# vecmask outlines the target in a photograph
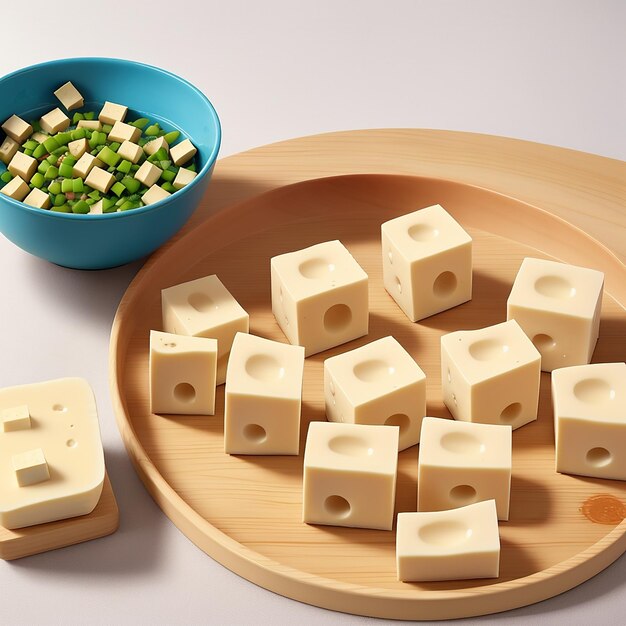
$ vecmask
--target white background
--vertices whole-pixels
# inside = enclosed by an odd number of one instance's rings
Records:
[[[146,3],[81,3],[34,0],[0,4],[0,74],[52,58],[94,55],[125,57],[164,67],[194,82],[213,100],[224,126],[222,156],[281,139],[331,130],[373,127],[427,127],[499,134],[583,150],[621,159],[626,158],[626,4],[623,0],[567,1],[347,1],[179,2],[156,0]],[[68,271],[33,258],[0,238],[0,320],[1,326],[0,387],[71,375],[84,375],[96,390],[108,468],[121,509],[121,529],[109,538],[11,563],[0,562],[0,624],[64,623],[139,624],[194,623],[235,624],[356,624],[374,620],[332,613],[284,599],[238,578],[193,546],[156,507],[132,470],[116,428],[108,395],[107,358],[109,330],[116,306],[139,264],[99,273]],[[624,557],[606,571],[569,594],[504,615],[476,619],[473,623],[568,624],[624,624],[626,617],[626,561]]]

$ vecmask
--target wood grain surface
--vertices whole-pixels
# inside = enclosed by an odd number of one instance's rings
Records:
[[[277,144],[275,160],[269,147],[227,159],[228,168],[217,167],[215,184],[188,234],[151,257],[121,302],[112,332],[110,370],[113,401],[122,437],[140,476],[159,505],[178,527],[207,553],[237,573],[276,592],[320,606],[367,615],[411,619],[451,618],[500,611],[538,601],[569,589],[603,569],[626,549],[626,524],[623,520],[626,485],[621,482],[578,478],[555,474],[549,376],[543,373],[539,421],[515,431],[511,521],[500,524],[503,549],[500,579],[485,581],[409,584],[396,581],[393,532],[307,526],[301,522],[302,457],[230,457],[223,453],[223,386],[219,391],[215,417],[179,417],[151,415],[148,409],[147,361],[149,329],[160,327],[160,291],[164,286],[216,272],[251,315],[251,333],[285,341],[272,316],[269,295],[269,257],[331,238],[340,238],[370,275],[370,335],[306,360],[303,402],[303,442],[309,421],[323,418],[322,359],[388,334],[393,334],[418,361],[427,375],[428,414],[449,418],[440,396],[439,337],[457,328],[477,328],[505,320],[505,301],[523,256],[556,258],[601,269],[608,274],[599,341],[594,361],[622,360],[626,351],[626,269],[612,253],[585,233],[550,214],[508,197],[461,183],[407,176],[341,176],[281,188],[280,175],[307,178],[307,169],[298,164],[327,147],[332,150],[337,135],[293,141],[290,168],[287,163],[288,144]],[[475,284],[472,302],[412,325],[382,288],[379,231],[381,221],[439,201],[468,229],[475,242]],[[353,150],[359,156],[368,144],[374,170],[384,146],[391,147],[395,133],[407,140],[410,130],[353,133],[335,167],[339,172]],[[400,453],[397,511],[415,510],[417,448]],[[204,215],[237,196],[253,198],[207,220]],[[249,181],[263,176],[248,165],[254,159],[275,192],[255,196],[262,187]],[[482,136],[470,136],[450,153],[450,158],[464,158],[464,146],[481,144]],[[421,149],[422,131],[415,131],[414,150]],[[308,178],[329,173],[309,167]],[[536,176],[546,169],[536,162],[531,164]],[[388,153],[386,167],[393,170],[393,153]],[[534,182],[528,188],[538,195],[541,184]],[[235,164],[241,163],[241,180],[237,183]],[[565,182],[558,180],[569,203]],[[550,174],[546,187],[556,184]],[[603,196],[598,203],[613,204]]]

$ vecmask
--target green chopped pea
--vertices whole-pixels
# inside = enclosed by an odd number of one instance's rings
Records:
[[[114,183],[112,187],[111,188],[111,192],[115,194],[116,196],[120,197],[123,193],[127,191],[126,187],[120,182],[119,181],[115,183]]]
[[[61,193],[62,191],[62,183],[57,181],[52,181],[48,186],[48,190],[50,194],[56,195]]]
[[[130,125],[134,126],[141,129],[144,129],[149,122],[149,118],[140,118],[132,122],[130,122]]]
[[[97,202],[97,200],[92,198],[87,198],[85,201],[90,207]]]
[[[71,178],[73,174],[73,164],[66,163],[66,160],[63,160],[59,167],[59,175],[65,178]]]
[[[47,170],[51,165],[46,159],[39,164],[38,169],[37,167],[39,173],[45,174]]]
[[[39,144],[35,140],[29,139],[23,145],[22,143],[22,148],[26,150],[34,150]]]
[[[178,131],[172,131],[165,134],[164,137],[168,144],[169,145],[173,144],[180,136],[180,132]]]
[[[51,211],[55,212],[66,213],[70,213],[73,211],[72,210],[68,204],[64,204],[60,206],[55,206],[51,207]]]
[[[161,188],[170,193],[173,193],[177,191],[175,187],[173,186],[171,182],[170,182],[165,181],[161,186]]]
[[[69,132],[60,132],[53,136],[59,144],[62,145],[67,145],[71,140],[71,133]]]
[[[84,119],[87,120],[94,120],[96,116],[95,113],[96,112],[90,111],[88,112],[84,112]]]
[[[127,176],[122,179],[122,183],[128,190],[131,194],[136,192],[140,189],[141,185],[140,181],[136,179],[129,176]]]
[[[53,151],[52,152],[51,154],[53,155],[60,156],[66,153],[67,151],[67,147],[65,146],[60,146],[60,147]]]
[[[72,124],[75,125],[80,121],[85,119],[83,113],[77,112],[75,112],[72,118]]]
[[[23,152],[24,154],[28,156],[32,156],[33,154],[33,150],[28,149],[24,149]]]
[[[113,142],[108,146],[112,151],[116,152],[118,151],[121,145],[119,142]]]
[[[64,193],[72,192],[73,190],[73,184],[72,179],[67,178],[62,180],[60,184],[61,186],[61,191]]]
[[[35,187],[39,189],[43,187],[45,180],[44,176],[41,173],[37,172],[32,177],[30,183]]]
[[[0,180],[5,184],[10,182],[13,178],[12,174],[8,171],[4,171],[0,176]]]
[[[70,132],[71,136],[71,138],[74,142],[74,140],[78,140],[86,137],[86,132],[84,128],[78,128]]]
[[[65,194],[56,194],[53,200],[53,205],[56,206],[61,206],[66,203],[67,200]]]
[[[89,213],[90,208],[86,201],[82,200],[78,200],[80,201],[75,202],[72,207],[72,211],[75,213],[84,214]]]
[[[121,172],[126,174],[130,173],[132,166],[132,162],[127,160],[122,160],[117,167],[117,170]]]
[[[106,134],[110,133],[112,129],[112,125],[108,124],[103,124],[102,127],[102,131],[106,133]]]
[[[60,145],[58,141],[53,137],[50,137],[44,141],[43,144],[48,152],[51,153],[55,150],[60,147]]]
[[[77,160],[75,157],[70,154],[66,155],[62,162],[65,163],[67,163],[72,166],[76,164]]]
[[[39,144],[33,151],[33,152],[32,156],[37,159],[39,159],[48,153],[45,146],[43,144]]]
[[[134,172],[138,171],[140,167],[138,164],[133,164],[131,167],[131,171]]]
[[[72,191],[75,193],[81,193],[84,191],[84,187],[83,180],[80,178],[75,178],[73,179],[72,180]]]
[[[58,161],[58,156],[53,154],[51,154],[45,159],[52,165],[56,165],[56,164]]]
[[[50,165],[50,166],[46,171],[44,175],[45,179],[49,180],[53,180],[58,177],[59,174],[58,169],[56,166]]]
[[[99,190],[94,190],[88,193],[89,197],[93,199],[98,200],[100,199],[101,195]]]
[[[127,199],[122,197],[117,200],[116,199],[115,205],[118,207],[122,205],[126,200]]]
[[[124,203],[119,206],[119,211],[124,211],[133,209],[138,208],[138,204],[139,203],[128,200],[127,199]]]
[[[116,199],[106,197],[102,199],[103,204],[102,205],[102,209],[103,213],[115,212],[116,208]]]
[[[156,123],[149,126],[145,129],[144,134],[149,137],[153,137],[158,136],[159,133],[161,129],[160,128],[158,124],[159,123]]]

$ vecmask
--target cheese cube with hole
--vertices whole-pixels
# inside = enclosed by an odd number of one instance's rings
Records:
[[[21,406],[27,406],[31,426],[0,431],[0,458],[7,461],[0,463],[0,526],[11,529],[19,528],[87,514],[93,510],[100,499],[105,475],[104,460],[94,395],[86,380],[78,378],[66,378],[44,382],[0,389],[0,412],[4,416]]]
[[[193,145],[189,139],[185,139],[171,148],[170,149],[170,155],[174,165],[179,166],[186,164],[197,153],[197,149]]]
[[[107,193],[116,180],[113,174],[97,166],[96,166],[91,168],[91,169],[85,180],[85,184],[103,193]]]
[[[148,161],[145,161],[134,174],[134,178],[138,180],[147,187],[151,187],[152,185],[156,184],[162,173],[164,171]]]
[[[30,187],[20,176],[16,176],[8,183],[1,188],[0,189],[0,193],[18,201],[22,201],[27,196],[30,191]]]
[[[40,124],[42,130],[50,134],[54,134],[66,130],[70,125],[70,120],[60,108],[56,108],[41,117]]]
[[[399,449],[403,450],[418,443],[421,429],[421,422],[426,412],[426,378],[424,372],[395,338],[388,336],[355,349],[324,360],[324,391],[326,414],[330,421],[344,423],[393,425],[399,427]]]
[[[116,121],[108,135],[108,140],[121,143],[125,141],[136,142],[141,136],[141,129],[126,123],[118,121]]]
[[[599,334],[604,278],[604,274],[599,271],[543,259],[525,258],[520,267],[507,302],[507,318],[516,320],[540,352],[542,356],[542,370],[550,372],[556,368],[586,364],[590,362]]]
[[[332,348],[367,334],[369,317],[368,290],[368,276],[340,241],[335,240],[314,245],[304,249],[276,256],[271,259],[271,293],[273,314],[290,343],[303,346],[307,356]]]
[[[170,196],[171,194],[158,185],[154,183],[147,192],[146,191],[142,197],[142,200],[145,205],[149,205],[164,199]]]
[[[418,463],[418,511],[441,511],[465,506],[476,502],[495,499],[499,520],[508,520],[512,463],[512,428],[508,426],[460,422],[439,418],[425,417],[422,424]]]
[[[458,223],[438,204],[389,220],[381,225],[384,287],[410,320],[414,322],[461,304],[471,299],[472,291],[472,239]]]
[[[16,115],[13,115],[3,123],[1,127],[7,136],[14,140],[18,145],[24,143],[29,136],[33,133],[33,127],[28,123]]]
[[[211,275],[167,288],[162,290],[162,305],[163,327],[166,332],[191,336],[210,337],[218,340],[217,385],[225,383],[227,364],[231,348],[236,332],[249,332],[249,317],[247,313],[235,299],[216,275]]]
[[[149,367],[151,412],[156,413],[187,415],[215,415],[216,374],[217,368],[217,340],[208,338],[177,335],[152,330],[150,334],[150,358]]]
[[[509,425],[515,429],[537,419],[541,370],[541,356],[516,322],[512,320],[481,329],[449,333],[441,337],[441,368],[443,401],[456,420]]]
[[[124,159],[130,161],[134,164],[138,162],[143,152],[142,148],[137,144],[130,141],[123,141],[120,147],[116,153]]]
[[[440,581],[485,578],[497,578],[499,574],[500,543],[496,505],[493,499],[450,510],[433,512],[402,512],[398,514],[396,537],[397,578],[401,581]]]
[[[29,429],[31,426],[30,415],[28,407],[26,404],[16,406],[7,408],[0,410],[0,425],[3,432],[13,432],[19,430]]]
[[[165,149],[169,154],[169,145],[167,141],[164,137],[157,137],[147,142],[143,147],[143,151],[149,156],[161,149]]]
[[[196,177],[196,173],[184,168],[180,168],[175,178],[172,183],[175,189],[180,189],[192,182],[192,180]]]
[[[348,424],[312,421],[309,426],[304,457],[303,499],[303,519],[304,523],[386,530],[392,530],[394,516],[397,469],[399,429],[395,426]]]
[[[101,165],[101,161],[94,156],[87,152],[81,156],[75,164],[73,170],[74,175],[81,178],[85,179],[94,167]]]
[[[45,209],[49,208],[50,204],[50,199],[49,194],[38,188],[33,188],[30,192],[24,199],[23,202],[28,205],[38,208]]]
[[[126,116],[129,107],[107,101],[106,101],[98,116],[99,121],[103,124],[107,124],[112,125],[119,121],[123,122]]]
[[[13,176],[18,176],[27,182],[31,180],[32,177],[37,170],[38,163],[36,159],[21,152],[17,152],[8,165],[8,169]]]
[[[3,163],[8,164],[19,150],[19,144],[7,135],[0,145],[0,159]]]
[[[77,128],[83,128],[87,130],[96,131],[102,131],[102,123],[98,120],[79,120],[77,124]]]
[[[75,157],[78,161],[85,153],[88,149],[88,142],[86,138],[83,138],[72,141],[68,144],[68,148],[71,155]]]
[[[69,111],[83,107],[84,103],[83,97],[73,84],[69,81],[54,91],[54,94],[65,108]]]
[[[283,455],[297,455],[299,451],[301,403],[304,362],[304,348],[238,332],[233,342],[228,363],[225,392],[224,445],[226,454]]]
[[[599,363],[555,369],[552,373],[552,399],[554,411],[556,459],[556,472],[607,479],[626,480],[626,363]]]

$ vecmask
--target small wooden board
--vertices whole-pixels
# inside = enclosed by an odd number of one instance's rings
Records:
[[[6,560],[13,560],[98,538],[111,534],[117,530],[119,522],[119,514],[116,500],[107,474],[105,478],[101,497],[96,507],[90,514],[82,516],[15,530],[10,530],[0,526],[0,558]]]

